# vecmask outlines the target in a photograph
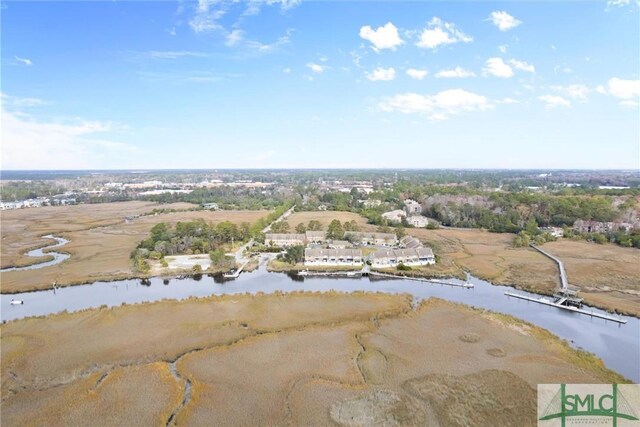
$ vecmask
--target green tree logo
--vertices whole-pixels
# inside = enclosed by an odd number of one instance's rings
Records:
[[[612,419],[613,426],[617,427],[617,423],[619,419],[638,421],[638,416],[632,406],[625,397],[619,390],[617,384],[613,384],[611,394],[583,393],[567,393],[566,384],[561,384],[558,391],[544,409],[539,420],[544,421],[558,419],[561,421],[561,426],[565,427],[567,418],[576,417],[607,417]]]

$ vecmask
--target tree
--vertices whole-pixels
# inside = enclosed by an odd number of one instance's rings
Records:
[[[344,230],[339,220],[335,219],[333,220],[332,220],[328,227],[327,236],[328,239],[339,240],[337,239],[342,239],[344,235]]]
[[[296,233],[300,234],[304,234],[307,230],[306,225],[303,223],[299,223],[295,228]]]
[[[284,221],[281,221],[274,223],[271,228],[271,231],[275,233],[288,233],[290,230],[290,226],[288,222]]]
[[[307,230],[312,231],[321,231],[322,229],[322,224],[317,220],[312,220],[308,222]]]
[[[401,226],[396,227],[396,235],[398,239],[402,239],[406,234],[406,232],[404,226],[400,225]]]
[[[295,264],[304,261],[304,246],[298,245],[289,247],[283,257],[285,261],[291,264]]]

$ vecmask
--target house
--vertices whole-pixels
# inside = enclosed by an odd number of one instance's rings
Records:
[[[304,245],[306,240],[305,234],[287,234],[267,233],[265,236],[265,244],[273,246],[283,247],[287,247],[299,245]]]
[[[352,246],[351,242],[344,240],[332,240],[327,243],[328,248],[339,249],[344,249]]]
[[[324,231],[306,231],[305,235],[307,243],[321,243],[325,241],[326,241],[326,232]]]
[[[218,210],[219,208],[218,204],[216,203],[205,203],[202,205],[204,209],[211,210]]]
[[[305,248],[305,258],[304,265],[309,266],[361,266],[363,261],[362,251],[358,249],[335,249],[313,248]]]
[[[399,223],[402,221],[402,217],[406,217],[405,211],[401,210],[393,210],[395,211],[386,212],[381,215],[383,219],[385,219],[390,222],[393,223]]]
[[[372,256],[372,267],[383,268],[396,267],[401,264],[408,266],[418,266],[435,264],[435,258],[431,248],[417,247],[418,248],[406,249],[381,249],[375,252]]]
[[[361,202],[365,208],[373,208],[381,205],[382,203],[382,201],[377,199],[368,199],[366,200],[362,200]]]
[[[412,226],[415,227],[419,228],[423,228],[427,226],[429,222],[427,218],[421,215],[412,215],[407,218],[407,223]]]
[[[548,233],[554,237],[557,238],[563,237],[564,233],[563,229],[559,227],[540,227],[539,230],[544,233]]]
[[[423,247],[423,244],[417,239],[411,236],[404,236],[400,241],[400,245],[406,248],[412,249],[415,248]]]
[[[397,242],[397,236],[393,233],[387,233],[365,232],[346,231],[343,237],[351,242],[358,243],[364,245],[389,246],[394,246]]]
[[[413,215],[418,215],[422,213],[422,206],[417,202],[413,200],[409,199],[408,199],[404,201],[406,214],[410,216]]]
[[[621,230],[628,232],[635,228],[634,224],[621,222],[602,222],[592,221],[576,220],[573,225],[573,229],[578,232],[583,233],[600,233],[613,232]]]
[[[317,209],[319,210],[317,211],[327,211],[328,207],[326,206],[328,205],[322,204],[320,205],[319,205]]]

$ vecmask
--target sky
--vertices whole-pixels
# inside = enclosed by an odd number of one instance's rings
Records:
[[[584,1],[442,1],[203,0],[197,1],[1,1],[1,169],[330,168],[435,168],[638,169],[640,165],[640,3],[636,0]]]

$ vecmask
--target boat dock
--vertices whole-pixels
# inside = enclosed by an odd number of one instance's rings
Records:
[[[587,310],[570,305],[566,305],[562,298],[556,301],[552,301],[544,297],[535,298],[507,291],[504,294],[508,296],[517,298],[545,305],[551,306],[569,311],[591,316],[623,324],[628,322],[624,319],[610,315]]]
[[[359,278],[363,276],[408,280],[456,287],[460,287],[469,289],[474,287],[474,285],[470,283],[457,283],[431,279],[401,275],[397,275],[386,273],[374,272],[367,268],[363,268],[362,270],[354,271],[345,271],[317,272],[305,270],[299,271],[297,274],[301,276],[335,276]]]

